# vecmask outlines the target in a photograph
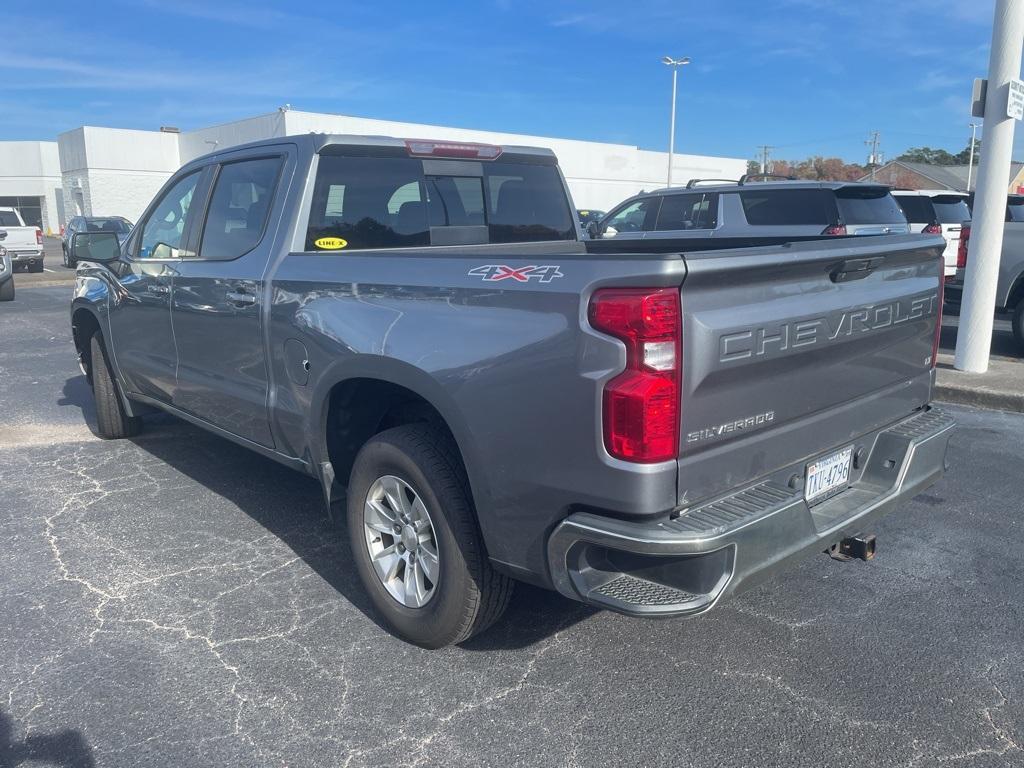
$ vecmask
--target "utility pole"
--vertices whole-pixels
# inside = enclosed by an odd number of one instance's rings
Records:
[[[880,135],[878,131],[872,131],[869,139],[863,143],[871,148],[868,159],[868,163],[870,167],[870,178],[875,181],[875,170],[879,164],[878,161],[879,156],[878,147],[880,140]]]
[[[1018,0],[996,0],[995,6],[982,139],[985,149],[980,161],[975,194],[972,225],[956,348],[955,367],[963,371],[982,373],[988,370],[993,328],[995,301],[1002,247],[1006,200],[1016,119],[1007,115],[1011,80],[1019,77],[1024,43],[1024,4]]]
[[[761,145],[757,148],[760,150],[761,154],[760,168],[761,174],[765,174],[770,173],[770,167],[769,158],[771,151],[776,147],[769,145]]]
[[[977,129],[979,126],[975,122],[968,125],[972,130],[969,153],[969,161],[966,191],[970,193],[971,189],[972,174],[975,150],[976,134]]]

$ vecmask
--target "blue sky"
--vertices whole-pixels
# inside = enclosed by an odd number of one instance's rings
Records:
[[[887,157],[919,144],[957,151],[967,144],[971,82],[986,70],[993,0],[676,0],[588,1],[442,0],[386,3],[318,2],[271,3],[203,0],[137,0],[133,2],[57,2],[40,5],[38,15],[4,13],[6,33],[0,49],[0,139],[52,139],[59,132],[84,124],[151,129],[168,123],[186,130],[268,112],[287,102],[297,109],[623,143],[666,149],[671,76],[659,57],[689,55],[694,62],[681,73],[676,151],[751,157],[762,142],[778,146],[776,157],[795,158],[824,153],[863,163],[868,131],[879,130]]]

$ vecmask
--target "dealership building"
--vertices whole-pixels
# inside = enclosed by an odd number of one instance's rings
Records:
[[[373,135],[548,147],[556,153],[577,207],[606,210],[634,193],[665,186],[668,153],[643,150],[635,146],[416,124],[302,111],[281,108],[276,112],[185,133],[167,127],[152,131],[84,126],[59,134],[56,141],[0,142],[0,206],[16,205],[26,220],[48,232],[56,232],[74,215],[103,216],[121,215],[135,222],[166,179],[180,166],[203,154],[256,140],[312,133]],[[745,159],[677,154],[673,158],[673,179],[682,185],[690,178],[739,178],[746,170]]]

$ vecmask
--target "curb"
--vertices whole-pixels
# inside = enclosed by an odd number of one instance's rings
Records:
[[[933,392],[933,399],[942,402],[971,406],[984,409],[1024,413],[1024,393],[1017,393],[984,389],[948,383],[936,383]]]

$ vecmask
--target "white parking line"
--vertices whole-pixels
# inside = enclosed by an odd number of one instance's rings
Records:
[[[54,273],[56,271],[44,267],[44,272]]]

